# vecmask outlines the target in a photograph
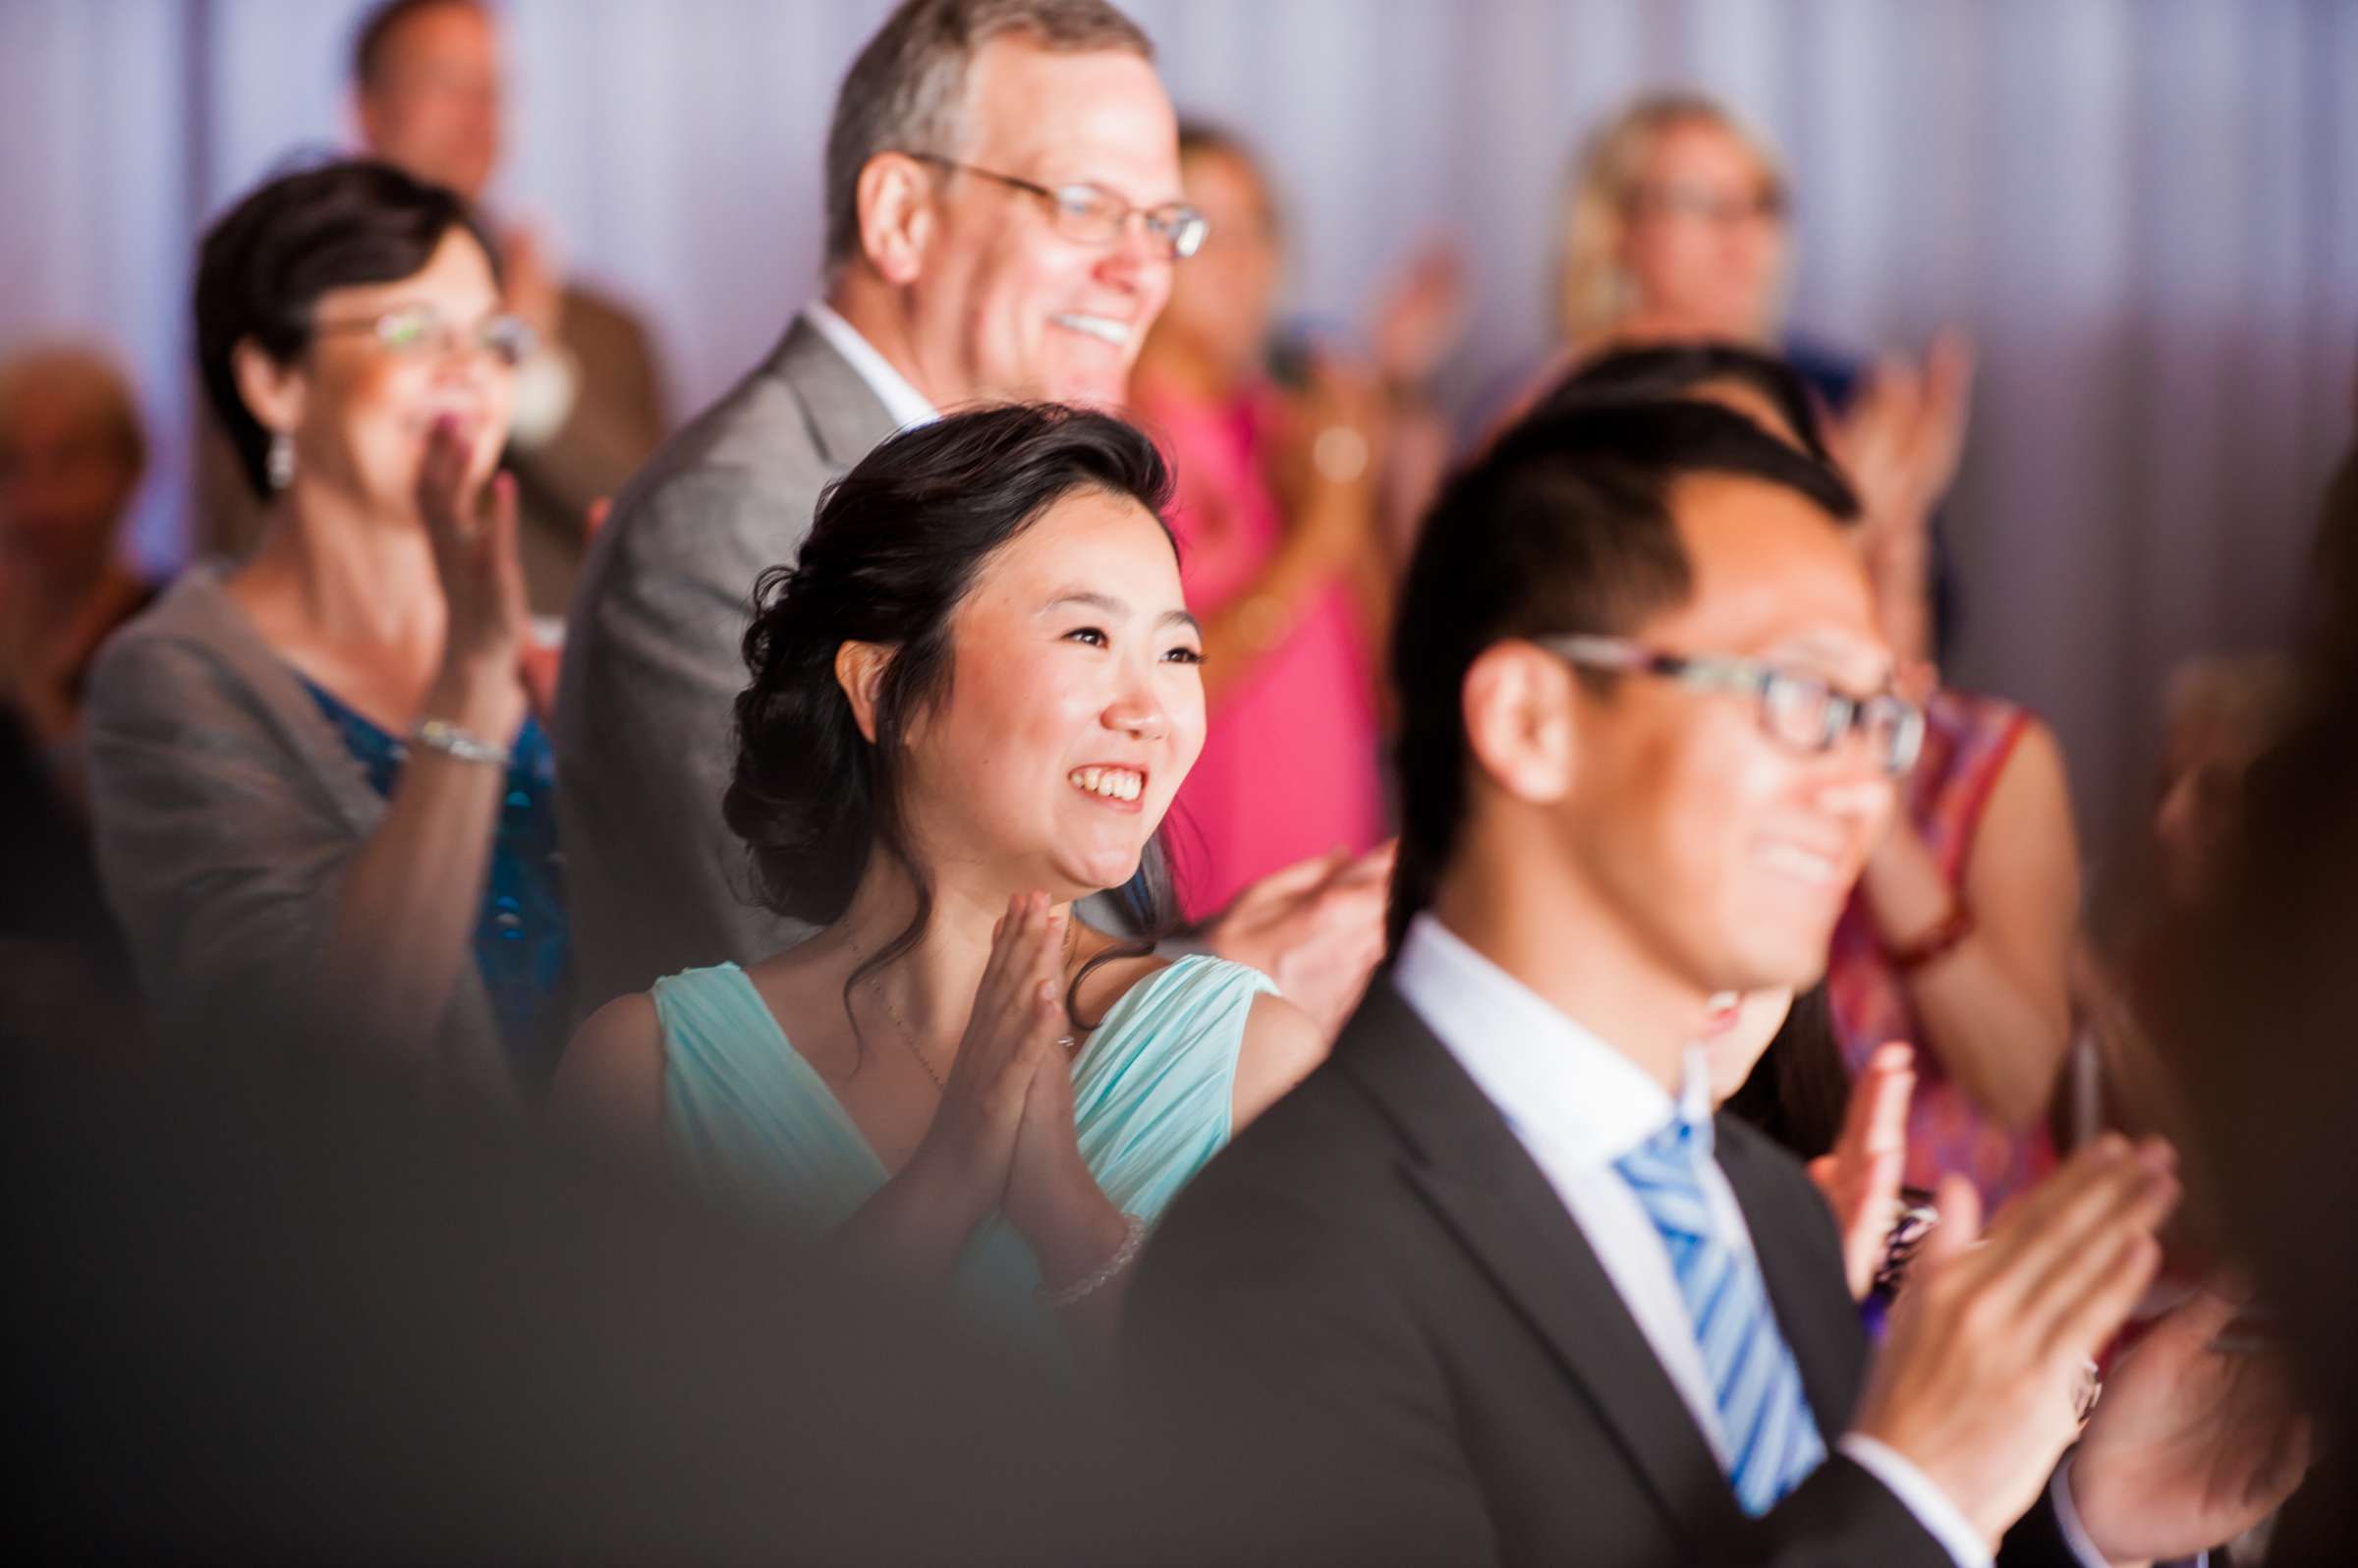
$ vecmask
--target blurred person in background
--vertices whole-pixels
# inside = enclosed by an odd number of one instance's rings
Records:
[[[894,432],[980,402],[1047,400],[1112,409],[1126,404],[1131,364],[1206,225],[1183,198],[1173,115],[1145,33],[1104,0],[904,0],[860,52],[838,92],[826,147],[824,294],[799,312],[768,359],[672,439],[624,493],[590,554],[567,642],[557,724],[571,876],[589,1005],[648,987],[658,977],[725,958],[754,964],[809,930],[766,908],[748,885],[744,848],[721,816],[734,753],[729,713],[746,676],[742,648],[756,580],[800,547],[822,488]],[[1198,933],[1204,947],[1271,976],[1286,996],[1331,1029],[1357,994],[1380,950],[1381,868],[1322,857],[1261,879]],[[1099,902],[1095,918],[1118,926],[1123,912]]]
[[[1900,787],[1900,807],[1835,929],[1827,983],[1844,1054],[1855,1074],[1884,1040],[1907,1040],[1916,1047],[1920,1079],[1910,1117],[1907,1181],[1931,1188],[1945,1171],[1966,1174],[1992,1206],[2035,1180],[2053,1160],[2048,1115],[2073,1031],[2070,974],[2081,900],[2079,851],[2063,758],[2051,730],[2034,714],[2006,700],[1939,686],[1922,692],[1926,730],[1919,759]]]
[[[133,393],[106,355],[87,347],[60,345],[23,350],[0,363],[0,1012],[27,1018],[110,1015],[110,1025],[88,1030],[88,1038],[121,1040],[133,1034],[131,967],[99,888],[88,833],[81,720],[89,664],[103,639],[153,600],[157,588],[125,559],[122,528],[145,468],[146,444]]]
[[[2358,767],[2358,452],[2354,448],[2331,480],[2317,532],[2308,618],[2298,655],[2298,700],[2272,743],[2245,766],[2234,792],[2212,797],[2226,817],[2192,905],[2170,913],[2134,952],[2129,979],[2136,1017],[2173,1071],[2201,1168],[2216,1185],[2221,1243],[2250,1273],[2251,1300],[2219,1302],[2218,1318],[2240,1317],[2218,1348],[2256,1369],[2241,1396],[2250,1403],[2272,1392],[2264,1350],[2289,1355],[2301,1403],[2317,1424],[2323,1462],[2312,1483],[2286,1504],[2265,1558],[2269,1564],[2347,1564],[2358,1549],[2358,1491],[2349,1486],[2348,1446],[2358,1431],[2358,1344],[2349,1327],[2358,1307],[2358,1249],[2347,1217],[2358,1204],[2358,1165],[2348,1157],[2351,1106],[2358,1103],[2358,1053],[2351,1049],[2346,977],[2358,932],[2358,816],[2350,785]]]
[[[1087,1346],[1108,1335],[1145,1229],[1200,1167],[1323,1055],[1320,1035],[1254,970],[1201,953],[1167,961],[1081,920],[1074,901],[1127,883],[1165,888],[1157,829],[1205,736],[1199,630],[1185,608],[1171,534],[1158,518],[1170,477],[1150,438],[1113,418],[1054,406],[999,405],[953,415],[887,440],[831,488],[792,570],[767,575],[747,653],[753,679],[738,701],[739,754],[725,812],[750,849],[772,908],[817,930],[759,963],[692,969],[605,1006],[585,1025],[560,1073],[559,1092],[642,1146],[659,1146],[718,1187],[745,1192],[926,1291],[948,1287],[969,1309],[1022,1337],[1052,1336],[1050,1320]]]
[[[313,1007],[348,1038],[381,1040],[432,1084],[507,1098],[546,1081],[566,1035],[569,954],[549,751],[520,676],[530,622],[516,552],[515,488],[504,478],[477,504],[506,430],[511,382],[530,331],[504,308],[495,245],[459,196],[381,164],[348,161],[282,177],[249,195],[204,237],[194,292],[198,369],[266,520],[256,547],[241,564],[200,563],[108,644],[92,671],[87,723],[99,867],[162,1027],[220,1048],[256,1019]]]
[[[533,353],[517,369],[505,467],[518,483],[521,550],[530,604],[544,621],[564,615],[597,510],[652,453],[670,426],[659,369],[646,328],[628,307],[566,274],[545,233],[512,222],[498,228],[509,309],[533,329]],[[503,148],[506,79],[497,10],[477,0],[385,0],[368,11],[356,31],[351,66],[352,111],[363,150],[425,183],[446,187],[479,208],[497,177]],[[237,554],[249,547],[260,522],[216,445],[208,496],[213,549]]]
[[[2071,969],[2079,907],[2079,851],[2060,748],[2047,725],[2014,703],[1935,684],[1937,672],[1919,664],[1906,678],[1923,703],[1923,737],[1914,765],[1900,783],[1900,810],[1875,850],[1834,934],[1826,986],[1844,1062],[1856,1077],[1893,1040],[1913,1045],[1918,1082],[1910,1104],[1906,1182],[1930,1190],[1944,1172],[1964,1173],[1992,1206],[2035,1178],[2053,1161],[2048,1112],[2072,1035]],[[1585,363],[1543,400],[1542,409],[1682,395],[1718,401],[1818,457],[1830,445],[1797,372],[1766,354],[1729,346],[1680,344],[1619,349]]]
[[[1203,755],[1179,796],[1176,855],[1183,905],[1193,919],[1216,912],[1250,881],[1309,857],[1337,849],[1363,855],[1384,835],[1374,649],[1386,638],[1399,562],[1398,535],[1382,515],[1393,420],[1378,374],[1330,348],[1308,351],[1306,384],[1288,389],[1270,374],[1271,333],[1283,262],[1281,219],[1263,171],[1240,140],[1205,126],[1182,125],[1179,138],[1182,189],[1210,226],[1201,251],[1175,277],[1170,298],[1142,350],[1132,382],[1133,408],[1169,453],[1179,485],[1171,523],[1180,539],[1188,602],[1206,622],[1204,682],[1211,719]]]
[[[1786,339],[1784,323],[1791,262],[1790,191],[1775,151],[1716,101],[1689,93],[1664,93],[1636,100],[1594,135],[1577,160],[1563,214],[1556,302],[1559,330],[1573,363],[1621,345],[1722,341],[1780,355],[1795,367],[1831,415],[1826,435],[1860,495],[1865,517],[1858,543],[1871,568],[1887,636],[1903,661],[1935,658],[1947,640],[1955,597],[1933,511],[1953,480],[1965,438],[1972,375],[1970,346],[1955,332],[1941,334],[1920,364],[1889,355],[1872,372],[1811,344]]]
[[[18,744],[30,748],[63,800],[81,809],[81,766],[74,748],[89,662],[104,637],[152,601],[158,589],[125,559],[120,535],[146,467],[146,440],[132,391],[105,356],[86,347],[53,346],[23,351],[0,363],[0,707]]]
[[[2074,949],[2070,982],[2078,1027],[2064,1125],[2075,1139],[2104,1128],[2165,1137],[2189,1149],[2188,1198],[2166,1233],[2165,1286],[2182,1294],[2228,1250],[2217,1179],[2205,1169],[2181,1084],[2138,1016],[2132,974],[2135,954],[2168,923],[2195,909],[2231,872],[2240,832],[2245,778],[2254,761],[2287,733],[2303,708],[2298,665],[2290,656],[2266,654],[2191,659],[2172,671],[2165,689],[2162,765],[2143,838],[2096,897],[2083,940]]]

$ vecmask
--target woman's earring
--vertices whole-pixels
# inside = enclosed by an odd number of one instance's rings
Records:
[[[272,492],[283,491],[291,485],[295,470],[295,450],[291,435],[283,430],[273,433],[268,446],[265,468],[268,484]]]

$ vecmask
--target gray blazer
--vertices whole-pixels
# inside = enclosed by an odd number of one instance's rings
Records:
[[[765,957],[803,933],[753,903],[747,856],[719,811],[734,758],[732,701],[748,682],[741,647],[759,572],[796,557],[824,486],[896,430],[890,414],[850,364],[800,316],[768,359],[666,444],[619,496],[585,564],[569,620],[554,733],[580,1001],[586,1010],[684,968]]]
[[[344,869],[383,817],[386,807],[291,667],[270,648],[222,586],[219,563],[195,566],[153,605],[108,641],[91,669],[85,716],[95,848],[103,889],[124,930],[160,1032],[196,1046],[224,1049],[309,1017],[333,1027],[333,1001],[314,989]],[[516,1088],[487,995],[473,963],[463,965],[435,1048],[440,1076],[457,1087],[505,1099]]]

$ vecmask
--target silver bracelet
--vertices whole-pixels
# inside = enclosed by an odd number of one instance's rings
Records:
[[[420,721],[409,736],[410,742],[441,753],[463,761],[492,765],[504,769],[510,765],[513,756],[508,749],[486,741],[459,726],[434,717]]]
[[[1052,1292],[1041,1286],[1038,1298],[1048,1310],[1059,1311],[1071,1307],[1101,1289],[1126,1270],[1135,1260],[1142,1249],[1147,1229],[1145,1220],[1134,1214],[1124,1214],[1125,1232],[1123,1240],[1103,1264],[1089,1276]]]

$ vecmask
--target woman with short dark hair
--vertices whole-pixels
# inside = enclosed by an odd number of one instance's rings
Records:
[[[1073,900],[1126,886],[1150,929],[1166,923],[1158,824],[1204,741],[1200,629],[1186,609],[1163,507],[1169,476],[1148,438],[1105,415],[1020,404],[960,415],[904,432],[871,452],[826,494],[795,566],[765,575],[746,650],[752,681],[736,703],[739,750],[724,814],[748,846],[758,896],[774,911],[818,928],[802,943],[745,970],[728,963],[672,976],[592,1015],[566,1058],[557,1092],[729,1188],[751,1191],[918,1282],[947,1284],[987,1316],[1037,1324],[1043,1309],[1065,1309],[1085,1336],[1100,1330],[1145,1225],[1239,1127],[1304,1075],[1324,1050],[1317,1030],[1251,969],[1205,955],[1166,961],[1077,922]]]
[[[88,719],[93,812],[102,873],[164,1029],[223,1046],[255,1028],[308,1019],[404,1053],[426,1077],[506,1097],[544,1083],[564,1036],[569,947],[556,851],[549,756],[519,673],[529,624],[515,558],[513,489],[504,476],[477,503],[504,438],[521,329],[503,309],[497,252],[459,196],[379,164],[344,161],[273,179],[241,201],[204,238],[194,297],[201,382],[268,514],[261,539],[242,563],[202,563],[106,647],[92,675]]]

